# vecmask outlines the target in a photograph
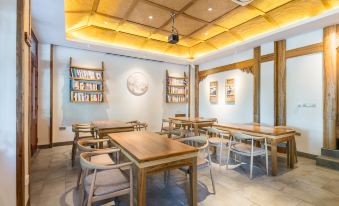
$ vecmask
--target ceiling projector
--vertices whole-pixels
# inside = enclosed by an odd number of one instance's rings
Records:
[[[231,0],[234,2],[242,6],[245,6],[252,2],[254,0]]]
[[[179,42],[179,36],[177,31],[174,26],[174,21],[175,13],[173,13],[172,15],[171,13],[172,23],[172,29],[171,33],[168,37],[168,43],[173,44],[175,44]]]

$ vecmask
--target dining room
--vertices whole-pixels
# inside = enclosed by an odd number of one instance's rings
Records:
[[[4,104],[1,108],[1,147],[0,205],[61,206],[101,205],[106,206],[156,206],[160,205],[221,206],[235,205],[246,206],[286,205],[301,206],[338,206],[339,199],[339,0],[171,0],[66,0],[62,1],[44,0],[4,0],[0,8],[0,16],[9,20],[15,27],[0,24],[0,36],[9,51],[0,53],[6,74],[5,85],[13,85],[4,91]],[[16,40],[10,32],[16,32]]]

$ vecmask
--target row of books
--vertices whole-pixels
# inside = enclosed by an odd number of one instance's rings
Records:
[[[103,79],[102,76],[102,71],[94,71],[82,69],[76,68],[71,68],[71,76],[75,78],[81,78],[97,80],[101,80]]]
[[[72,90],[71,95],[72,101],[79,102],[102,102],[103,100],[103,94],[101,93],[91,93],[77,92],[73,92]]]
[[[186,89],[182,87],[168,87],[168,91],[169,93],[180,94],[185,94],[186,93]]]
[[[186,96],[181,96],[183,95],[178,96],[172,95],[167,95],[167,98],[168,102],[173,103],[185,103],[186,101]]]
[[[89,90],[98,91],[103,90],[103,85],[101,84],[88,82],[78,81],[71,81],[73,82],[72,87],[75,90]]]
[[[187,83],[185,79],[179,79],[169,78],[168,80],[168,84],[173,85],[186,85]]]

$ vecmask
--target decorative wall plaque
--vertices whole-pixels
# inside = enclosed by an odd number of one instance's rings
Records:
[[[235,80],[233,79],[226,79],[225,82],[225,100],[226,104],[235,104]]]
[[[211,82],[210,83],[210,103],[214,104],[218,103],[218,83],[217,81],[213,81]]]
[[[149,86],[148,81],[146,77],[143,73],[137,72],[130,75],[127,80],[127,86],[129,91],[133,94],[137,96],[140,96],[146,93],[148,89]]]

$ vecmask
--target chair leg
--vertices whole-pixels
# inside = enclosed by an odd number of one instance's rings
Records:
[[[222,159],[221,161],[222,157],[222,153],[223,145],[221,142],[220,145],[219,150],[220,148],[219,155],[219,167],[220,169],[221,165]]]
[[[265,152],[266,164],[266,168],[267,176],[269,174],[268,169],[268,154],[267,145],[267,141],[265,137]]]
[[[228,170],[229,161],[230,155],[230,150],[231,152],[230,145],[232,144],[229,144],[228,153],[226,163],[226,169]]]
[[[74,166],[76,153],[76,143],[77,142],[73,141],[72,148],[72,158],[71,156],[72,160],[72,168]]]
[[[81,168],[80,170],[77,181],[77,188],[79,188],[80,183],[81,185],[83,171],[82,170]]]
[[[250,167],[250,179],[252,179],[253,165],[253,151],[254,147],[253,149],[254,145],[254,142],[252,138],[251,148],[251,152]]]
[[[210,173],[213,190],[213,193],[216,194],[215,185],[213,176],[212,172],[212,168],[210,166]]]

